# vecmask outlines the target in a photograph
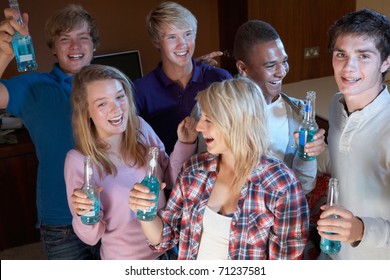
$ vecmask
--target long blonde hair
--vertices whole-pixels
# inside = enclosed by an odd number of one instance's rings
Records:
[[[260,88],[253,82],[247,78],[240,78],[213,83],[206,89],[198,93],[197,98],[201,109],[214,124],[223,137],[227,146],[231,149],[235,162],[234,166],[235,170],[235,178],[232,185],[236,185],[241,187],[252,171],[258,164],[261,156],[269,154],[269,142],[267,132],[268,130],[266,104]]]
[[[73,81],[72,104],[73,108],[72,119],[73,129],[76,145],[76,149],[85,155],[90,155],[98,170],[100,176],[111,174],[117,175],[117,169],[114,163],[108,157],[106,152],[110,147],[108,143],[100,139],[95,126],[89,115],[87,97],[87,85],[92,82],[110,79],[119,81],[122,85],[129,102],[129,112],[128,121],[121,141],[120,152],[127,166],[144,166],[146,162],[145,157],[147,151],[145,145],[138,140],[140,138],[139,131],[139,120],[136,114],[136,110],[133,98],[132,85],[126,76],[121,72],[113,67],[95,64],[84,67],[79,73],[74,76]]]

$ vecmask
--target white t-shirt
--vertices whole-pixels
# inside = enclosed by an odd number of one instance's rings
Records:
[[[287,113],[286,108],[281,96],[274,102],[268,105],[267,104],[268,112],[268,122],[270,141],[270,149],[273,155],[274,156],[283,161],[285,153],[289,140],[289,131]]]
[[[203,219],[203,229],[202,236],[200,242],[197,260],[227,260],[228,255],[228,251],[230,230],[230,226],[232,218],[218,214],[206,206]]]

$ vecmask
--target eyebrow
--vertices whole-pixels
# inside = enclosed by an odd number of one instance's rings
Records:
[[[105,96],[106,97],[101,97],[94,100],[93,99],[93,104],[96,104],[94,103],[102,101],[109,98]],[[119,94],[120,93],[125,93],[125,90],[122,88],[118,90],[115,95]]]
[[[179,32],[175,31],[176,32],[172,32],[162,33],[162,35],[160,36],[164,37],[173,35],[177,35],[183,33],[194,32],[194,28],[193,30],[192,28],[187,30],[181,32],[181,31]]]
[[[93,104],[95,104],[102,101],[106,99],[106,97],[101,97],[103,98],[98,98],[94,100],[93,99]]]
[[[358,49],[353,52],[358,53],[366,53],[379,54],[379,51],[375,50],[377,49],[368,48],[366,49]],[[346,51],[340,48],[334,48],[334,51],[332,52],[343,52],[345,53]]]
[[[265,66],[272,64],[276,64],[279,62],[276,60],[272,60],[274,61],[268,61],[263,64]],[[282,63],[288,60],[288,55],[286,55],[283,59],[281,63]]]

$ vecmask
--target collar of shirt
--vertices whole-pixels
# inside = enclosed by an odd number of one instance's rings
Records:
[[[350,113],[347,111],[347,107],[345,101],[345,99],[343,95],[341,95],[338,101],[341,105],[343,110],[348,117],[352,117],[352,116],[360,118],[364,116],[368,117],[377,115],[380,111],[385,110],[387,110],[386,105],[387,107],[386,102],[390,97],[390,96],[387,85],[383,85],[383,89],[382,90],[375,98],[371,103],[367,104],[363,109]]]
[[[197,64],[194,59],[192,59],[193,69],[193,71],[191,79],[188,84],[195,83],[201,83],[203,82],[203,78],[201,66],[198,62]],[[159,62],[156,73],[157,74],[157,78],[161,81],[164,86],[167,87],[173,84],[176,84],[176,82],[168,78],[164,72],[163,71],[162,66],[162,62]]]
[[[51,72],[52,75],[56,77],[61,84],[64,84],[71,88],[72,86],[72,84],[73,76],[68,75],[63,72],[61,68],[60,68],[58,63],[55,63]]]

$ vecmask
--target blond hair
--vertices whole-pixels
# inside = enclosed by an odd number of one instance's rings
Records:
[[[99,138],[96,128],[89,115],[87,97],[87,85],[95,81],[108,80],[116,80],[120,82],[128,99],[129,105],[129,112],[128,121],[122,139],[120,150],[122,156],[125,162],[128,166],[144,166],[146,162],[145,157],[147,151],[145,145],[140,142],[139,121],[133,99],[132,85],[126,76],[116,68],[108,66],[94,64],[94,65],[85,66],[79,73],[74,76],[73,81],[72,104],[73,108],[72,119],[73,128],[76,145],[76,149],[80,151],[83,155],[90,155],[93,161],[97,166],[100,177],[104,174],[117,174],[117,169],[113,162],[107,156],[106,151],[110,148],[109,144]]]
[[[254,168],[258,165],[261,156],[268,155],[269,151],[266,105],[261,89],[253,82],[247,78],[243,77],[238,79],[232,79],[214,83],[206,89],[198,93],[197,97],[201,110],[213,123],[221,134],[227,146],[231,149],[235,162],[235,171],[236,175],[232,185],[236,185],[241,187]]]
[[[181,27],[190,26],[196,34],[197,30],[197,21],[194,15],[187,9],[179,4],[172,2],[162,2],[157,8],[151,11],[148,15],[146,19],[149,36],[154,43],[158,43],[160,39],[161,35],[161,30],[164,26],[164,25],[172,27]]]

